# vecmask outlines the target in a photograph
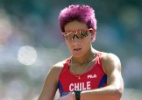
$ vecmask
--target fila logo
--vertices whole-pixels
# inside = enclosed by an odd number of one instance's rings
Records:
[[[91,74],[87,76],[88,79],[95,78],[97,78],[97,75],[95,74],[91,75]]]

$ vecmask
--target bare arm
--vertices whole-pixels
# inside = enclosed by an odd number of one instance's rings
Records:
[[[56,67],[52,67],[47,76],[42,90],[38,100],[53,100],[57,89],[57,85],[59,73],[60,69]]]
[[[112,54],[106,54],[102,56],[102,62],[103,68],[104,70],[107,75],[107,86],[105,87],[93,90],[87,91],[82,92],[81,96],[81,100],[92,100],[92,98],[98,100],[120,100],[123,90],[123,83],[124,85],[123,80],[121,74],[121,65],[120,61],[118,57]]]
[[[84,91],[81,92],[81,100],[120,100],[121,96],[123,92],[123,80],[121,74],[121,64],[119,58],[113,54],[103,54],[101,58],[102,58],[102,63],[103,69],[107,75],[107,85],[108,86],[97,89]],[[64,97],[61,97],[60,100],[75,100],[75,96],[74,93],[72,94],[70,94]]]

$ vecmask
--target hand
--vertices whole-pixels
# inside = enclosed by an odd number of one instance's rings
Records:
[[[72,93],[70,93],[67,95],[60,97],[62,98],[56,99],[59,100],[75,100],[75,95],[73,91]]]

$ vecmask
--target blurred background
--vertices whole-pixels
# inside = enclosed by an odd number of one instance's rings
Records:
[[[122,65],[122,74],[124,79],[125,85],[125,90],[123,95],[122,100],[141,100],[142,96],[142,58],[142,0],[79,0],[0,0],[0,100],[37,100],[38,97],[41,90],[46,77],[47,73],[52,65],[59,61],[64,59],[70,55],[63,38],[60,33],[59,25],[58,20],[58,15],[61,9],[62,9],[70,4],[87,4],[95,9],[96,17],[98,22],[97,37],[96,41],[93,43],[93,47],[100,51],[111,52],[116,54],[120,58]],[[56,97],[58,98],[58,94]]]

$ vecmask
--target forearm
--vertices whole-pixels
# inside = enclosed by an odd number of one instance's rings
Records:
[[[112,86],[108,86],[98,89],[93,90],[83,91],[81,93],[81,100],[92,100],[93,97],[93,100],[120,100],[122,94],[122,90],[120,88],[116,88]]]

